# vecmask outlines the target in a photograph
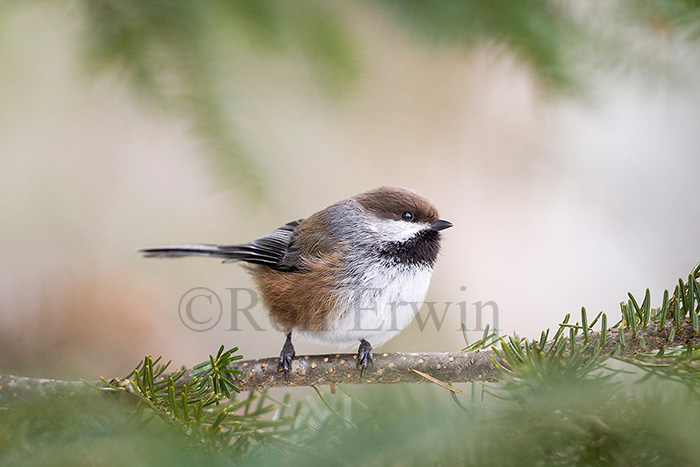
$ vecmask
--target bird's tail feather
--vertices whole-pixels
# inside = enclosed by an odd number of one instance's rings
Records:
[[[177,245],[145,248],[136,250],[145,257],[172,258],[198,256],[220,258],[227,262],[232,262],[243,261],[251,263],[264,264],[273,264],[277,261],[270,254],[253,247],[250,244],[226,246],[203,244],[193,244],[189,245]]]
[[[222,247],[217,245],[197,244],[189,245],[177,245],[145,248],[137,250],[146,257],[177,257],[200,256],[204,256],[228,259],[233,259],[238,256],[235,247]]]

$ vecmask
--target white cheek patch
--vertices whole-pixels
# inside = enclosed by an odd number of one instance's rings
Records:
[[[424,223],[410,222],[395,220],[383,220],[376,224],[376,231],[382,240],[396,242],[402,242],[410,239],[416,235],[420,231],[430,228],[430,224]]]

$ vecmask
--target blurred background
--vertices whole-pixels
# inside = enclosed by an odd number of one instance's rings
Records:
[[[0,372],[69,379],[124,376],[147,354],[162,355],[178,364],[193,365],[224,344],[251,358],[278,355],[284,336],[271,329],[260,304],[250,312],[263,332],[242,318],[232,331],[230,288],[253,286],[242,267],[205,259],[145,260],[134,250],[164,243],[242,243],[356,193],[384,184],[412,187],[427,195],[456,227],[447,231],[427,301],[435,301],[439,326],[422,309],[421,318],[379,351],[453,351],[464,347],[459,303],[463,301],[470,338],[481,336],[475,310],[484,303],[482,325],[496,321],[501,332],[533,337],[585,306],[591,315],[603,310],[614,317],[629,290],[638,297],[651,288],[653,304],[700,260],[698,177],[700,173],[700,14],[696,0],[542,1],[530,2],[304,1],[300,2],[55,0],[0,3]],[[207,287],[220,297],[224,311],[220,323],[204,333],[184,326],[177,311],[182,296],[194,287]],[[336,351],[300,340],[295,342],[298,354]]]

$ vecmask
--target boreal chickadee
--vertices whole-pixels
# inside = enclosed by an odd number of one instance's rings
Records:
[[[244,244],[227,246],[213,245],[183,245],[147,248],[139,250],[147,257],[207,256],[221,258],[226,262],[245,261],[259,289],[262,300],[275,324],[286,333],[286,340],[279,358],[279,370],[284,371],[286,379],[295,353],[291,340],[292,333],[325,343],[346,344],[360,341],[357,366],[362,372],[373,359],[372,344],[380,344],[392,338],[410,323],[426,294],[440,245],[440,231],[453,226],[450,222],[439,218],[436,207],[424,196],[411,189],[386,186],[368,191],[334,204],[308,217],[285,224],[271,233]]]

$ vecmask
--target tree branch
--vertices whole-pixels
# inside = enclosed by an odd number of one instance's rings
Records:
[[[68,381],[7,375],[0,375],[0,402],[19,398],[26,395],[39,396],[47,396],[58,393],[66,394],[70,395],[88,390],[94,392],[92,388],[81,381]]]
[[[364,370],[361,378],[356,366],[357,356],[353,354],[341,354],[301,356],[294,359],[290,371],[289,382],[285,381],[284,374],[277,369],[277,358],[269,358],[236,362],[229,367],[245,372],[235,378],[236,385],[243,391],[282,386],[303,386],[337,384],[413,383],[426,382],[424,378],[410,369],[416,369],[443,381],[454,382],[483,381],[496,381],[502,377],[491,359],[494,354],[489,349],[465,353],[387,353],[375,355],[373,364]]]
[[[277,357],[233,362],[229,367],[244,372],[233,379],[240,391],[258,390],[264,388],[340,384],[415,383],[429,381],[411,369],[415,369],[443,382],[450,383],[462,383],[474,381],[496,381],[502,378],[502,374],[496,367],[493,360],[500,361],[492,350],[477,350],[464,353],[409,353],[377,354],[372,365],[365,370],[362,377],[356,367],[356,354],[340,354],[300,356],[293,360],[288,383],[283,374],[277,370]],[[675,330],[673,341],[668,340],[675,326],[669,319],[663,329],[659,329],[659,321],[652,322],[645,328],[639,328],[635,338],[630,328],[624,328],[624,341],[617,358],[630,357],[642,352],[647,352],[663,348],[688,344],[700,344],[700,337],[694,332],[692,322],[685,319],[679,331]],[[0,375],[0,400],[13,399],[25,393],[46,394],[61,391],[75,392],[91,388],[81,382],[40,379]],[[612,356],[620,344],[620,328],[607,330],[605,342],[600,349],[600,356]],[[591,332],[585,354],[591,356],[596,343],[601,340],[601,334]],[[576,346],[585,345],[582,335],[576,339]],[[552,347],[550,342],[545,349]]]
[[[356,355],[342,354],[303,356],[294,359],[290,373],[289,382],[285,381],[283,373],[277,371],[277,358],[269,358],[236,362],[229,367],[245,372],[235,378],[236,385],[243,391],[275,387],[342,384],[409,383],[429,382],[426,378],[410,370],[415,369],[443,382],[452,383],[463,383],[475,381],[499,381],[503,375],[496,367],[493,360],[500,362],[498,356],[491,350],[478,350],[465,353],[405,353],[383,354],[375,356],[373,365],[364,371],[362,379],[356,367]],[[660,321],[651,321],[646,328],[638,328],[634,338],[631,328],[624,328],[624,343],[617,358],[623,358],[641,353],[690,343],[699,345],[700,337],[694,334],[692,323],[685,320],[680,330],[676,330],[673,342],[669,341],[670,332],[676,326],[669,320],[660,331]],[[600,350],[600,356],[612,356],[620,343],[619,328],[607,330],[606,339]],[[602,338],[601,333],[591,332],[584,355],[592,356],[596,343]],[[585,345],[583,336],[579,335],[576,340],[576,346]],[[548,351],[553,343],[549,342],[543,350]],[[564,357],[571,351],[566,350]]]

